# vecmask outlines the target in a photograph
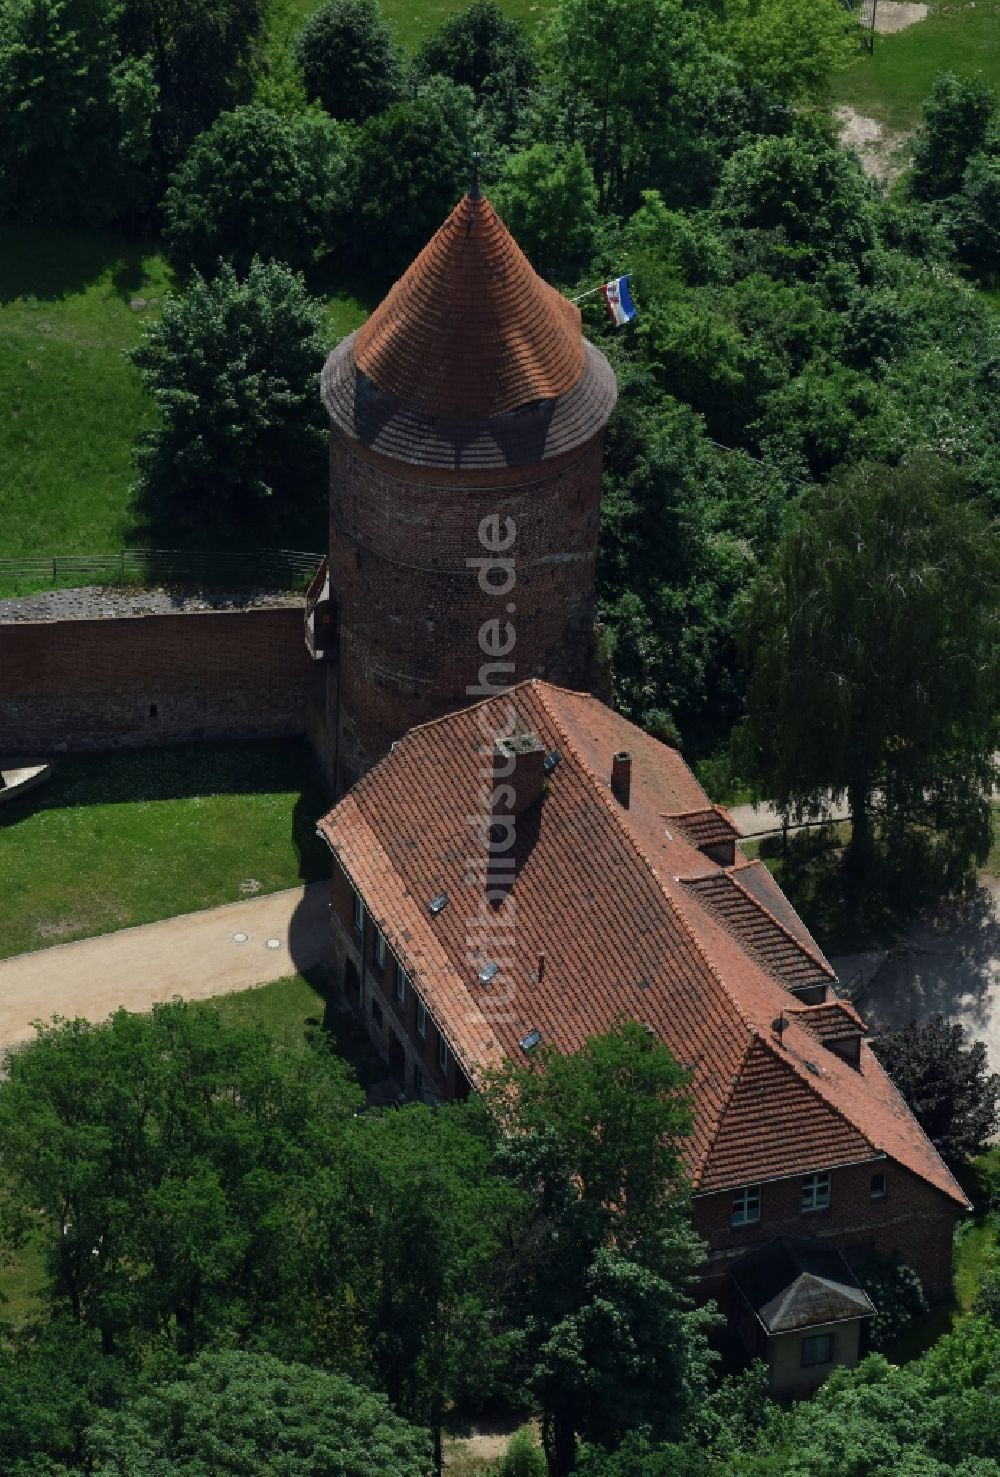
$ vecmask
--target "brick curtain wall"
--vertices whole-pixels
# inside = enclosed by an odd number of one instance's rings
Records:
[[[302,610],[287,607],[226,612],[183,612],[145,616],[0,625],[0,751],[11,755],[52,753],[64,749],[107,749],[155,745],[169,741],[293,735],[305,731],[307,706],[321,678],[304,649]]]

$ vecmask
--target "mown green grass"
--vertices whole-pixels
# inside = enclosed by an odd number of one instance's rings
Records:
[[[139,374],[124,358],[125,351],[138,343],[145,323],[171,285],[166,265],[151,247],[85,231],[0,230],[0,559],[114,551],[130,538],[132,523],[129,508],[132,445],[139,431],[155,422],[155,408],[143,391]],[[133,311],[129,302],[143,298],[149,307]]]
[[[862,56],[835,84],[836,100],[897,130],[913,128],[919,121],[921,108],[937,73],[949,69],[964,77],[976,77],[1000,88],[1000,0],[933,0],[927,19],[893,35],[876,35],[873,54]]]
[[[241,882],[256,881],[263,893],[328,876],[328,859],[314,832],[315,820],[327,807],[312,757],[302,741],[234,745],[200,745],[138,753],[66,757],[46,784],[0,812],[0,958],[241,899]]]

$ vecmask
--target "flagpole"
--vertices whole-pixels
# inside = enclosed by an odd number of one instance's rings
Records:
[[[603,292],[606,284],[602,284],[596,287],[574,297],[569,300],[575,304],[588,297]]]

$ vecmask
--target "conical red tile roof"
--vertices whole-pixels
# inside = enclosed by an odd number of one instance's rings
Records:
[[[586,362],[579,310],[537,275],[489,202],[466,195],[358,333],[353,346],[353,363],[373,384],[402,405],[421,414],[456,421],[484,421],[539,400],[552,400],[567,393],[581,378]]]

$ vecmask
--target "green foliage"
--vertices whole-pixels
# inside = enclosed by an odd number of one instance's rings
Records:
[[[383,1396],[363,1389],[338,1375],[262,1355],[231,1351],[203,1354],[188,1366],[180,1380],[155,1386],[129,1400],[120,1411],[103,1414],[88,1431],[87,1444],[94,1471],[141,1473],[146,1477],[238,1477],[312,1477],[321,1472],[327,1477],[425,1477],[429,1452],[428,1437],[393,1414]]]
[[[984,1151],[1000,1126],[1000,1076],[988,1071],[986,1047],[980,1040],[967,1045],[965,1029],[937,1014],[873,1038],[873,1048],[930,1140],[946,1160],[955,1168]]]
[[[997,682],[997,549],[995,532],[980,507],[969,501],[963,479],[938,461],[924,458],[895,469],[863,467],[806,497],[769,567],[756,580],[748,611],[744,644],[753,668],[742,748],[745,769],[788,814],[817,813],[828,793],[847,796],[852,818],[854,862],[862,866],[870,856],[872,815],[877,807],[886,836],[899,841],[926,828],[938,838],[945,875],[955,883],[988,850]]]
[[[608,431],[598,572],[598,610],[608,633],[616,704],[627,716],[665,737],[669,731],[658,716],[665,711],[688,739],[724,735],[737,710],[739,692],[732,673],[738,597],[757,564],[757,551],[769,546],[787,492],[780,476],[738,455],[727,455],[711,445],[688,407],[624,382],[619,409]],[[690,318],[644,311],[644,330],[654,335],[661,324],[681,337]]]
[[[948,71],[939,74],[924,104],[922,126],[916,138],[910,183],[914,194],[920,199],[934,200],[958,193],[962,186],[963,175],[971,156],[982,150],[996,102],[991,88],[981,81],[959,77]]]
[[[571,281],[593,255],[598,220],[597,194],[591,170],[580,143],[559,149],[543,142],[508,158],[496,187],[491,192],[492,201],[514,237],[540,274],[554,280]]]
[[[168,1336],[181,1353],[192,1353],[219,1331],[247,1329],[281,1298],[298,1274],[294,1207],[301,1191],[295,1171],[333,1148],[360,1097],[339,1060],[324,1052],[282,1053],[256,1031],[226,1024],[216,1012],[175,1003],[139,1017],[118,1011],[104,1027],[78,1021],[38,1029],[35,1043],[13,1055],[0,1096],[0,1140],[12,1204],[39,1215],[51,1280],[51,1303],[100,1333],[105,1352]]]
[[[495,1301],[494,1264],[520,1213],[521,1197],[493,1171],[493,1128],[477,1103],[433,1111],[419,1104],[385,1114],[368,1113],[351,1122],[335,1162],[316,1185],[318,1218],[325,1230],[315,1254],[320,1286],[343,1288],[350,1301],[359,1360],[368,1355],[372,1373],[398,1410],[433,1430],[438,1446],[444,1413],[456,1399],[489,1393],[504,1355],[494,1331]],[[321,1352],[337,1358],[335,1345]]]
[[[959,256],[984,280],[993,281],[1000,272],[1000,153],[979,152],[971,157],[963,176],[961,192],[953,208],[952,231]]]
[[[219,113],[250,100],[266,12],[266,0],[121,0],[119,39],[126,56],[150,59],[159,104],[153,127],[153,155],[162,180],[199,134],[209,127]]]
[[[0,216],[8,220],[99,225],[128,215],[147,201],[142,174],[149,154],[152,115],[156,106],[156,87],[148,59],[123,57],[114,32],[119,10],[110,0],[11,0],[0,9],[0,116],[6,121],[0,133]]]
[[[536,1066],[509,1069],[492,1084],[488,1098],[502,1128],[502,1163],[532,1201],[532,1215],[517,1252],[512,1291],[517,1321],[524,1329],[524,1378],[543,1408],[543,1439],[552,1471],[572,1470],[577,1432],[603,1444],[618,1444],[628,1426],[647,1424],[661,1435],[682,1432],[703,1395],[710,1362],[704,1334],[713,1314],[691,1308],[688,1291],[702,1252],[687,1223],[687,1190],[679,1153],[691,1122],[686,1075],[663,1045],[640,1024],[624,1021],[603,1037],[590,1039],[572,1057],[544,1049]]]
[[[529,1426],[518,1431],[511,1437],[504,1455],[490,1470],[492,1477],[547,1477],[548,1467],[543,1451],[538,1444],[534,1430]]]
[[[515,128],[528,91],[535,81],[537,68],[535,50],[524,27],[516,21],[506,17],[495,0],[474,0],[467,8],[453,15],[418,49],[413,62],[414,75],[425,79],[438,73],[473,91],[477,104],[486,103],[491,112],[502,121],[505,138]]]
[[[833,258],[858,262],[873,243],[873,233],[867,205],[868,193],[858,162],[823,131],[803,122],[794,132],[782,137],[760,137],[736,151],[724,166],[714,206],[720,223],[735,234],[745,250],[753,243],[741,242],[746,233],[762,234],[768,256],[786,272],[800,274],[815,270]]]
[[[302,278],[280,263],[263,263],[255,257],[244,279],[223,263],[210,281],[196,275],[186,294],[166,301],[161,321],[148,329],[144,343],[130,355],[162,411],[163,427],[147,433],[137,446],[137,495],[155,521],[234,534],[252,543],[267,529],[295,547],[305,531],[308,547],[321,533],[328,429],[315,381],[326,355],[321,305],[308,295]]]
[[[915,1271],[895,1258],[873,1256],[856,1269],[859,1281],[875,1305],[876,1313],[867,1326],[871,1347],[878,1349],[884,1348],[902,1335],[915,1317],[928,1311],[928,1306],[919,1277]]]
[[[175,268],[210,274],[220,259],[230,262],[241,275],[247,272],[252,255],[276,259],[298,269],[309,266],[320,249],[340,243],[351,194],[346,144],[335,124],[318,114],[283,117],[257,105],[221,114],[207,131],[199,137],[173,175],[164,199],[165,237],[169,256]]]
[[[358,138],[358,198],[360,205],[357,248],[361,258],[388,276],[400,274],[433,234],[467,188],[470,170],[472,105],[471,93],[442,78],[433,78],[411,99],[397,104],[366,123]]]
[[[602,211],[635,207],[641,188],[659,187],[676,199],[699,198],[715,170],[715,153],[722,94],[731,79],[726,61],[711,51],[704,15],[673,0],[564,0],[544,36],[547,78],[562,100],[567,136],[582,142],[592,165]]]
[[[297,54],[302,68],[307,98],[318,101],[332,118],[360,122],[383,112],[401,97],[403,89],[403,68],[399,50],[376,0],[328,0],[310,15],[297,41]]]
[[[757,85],[790,102],[828,98],[836,74],[844,69],[858,52],[857,18],[838,0],[725,0],[719,31],[721,45],[736,64],[742,81]]]

